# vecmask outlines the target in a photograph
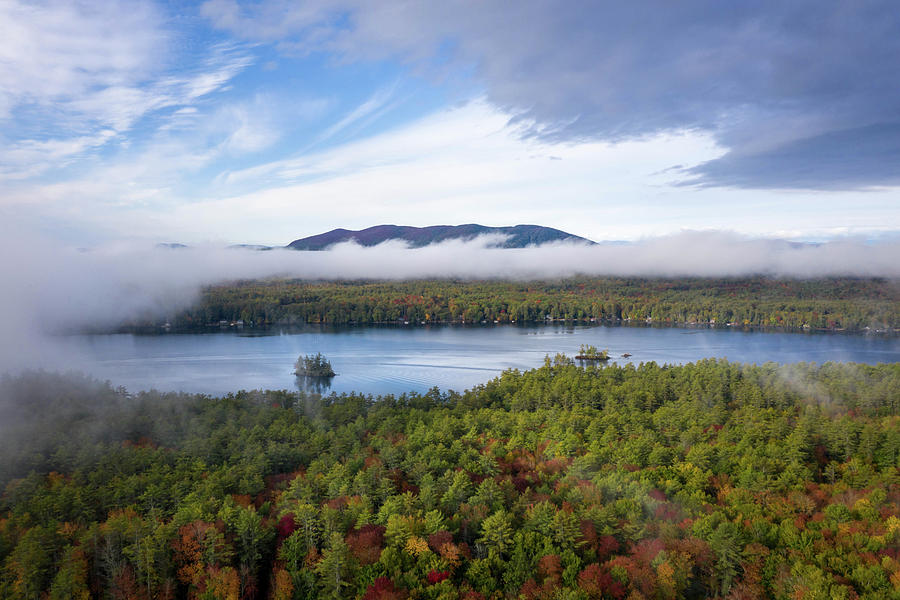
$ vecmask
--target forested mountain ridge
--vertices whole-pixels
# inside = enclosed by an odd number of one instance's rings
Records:
[[[363,246],[372,246],[391,240],[398,240],[408,242],[410,246],[416,248],[453,239],[470,240],[478,236],[488,234],[500,234],[508,237],[495,247],[502,248],[517,248],[557,241],[575,241],[588,244],[594,244],[590,240],[555,229],[536,225],[521,225],[501,227],[491,227],[475,224],[454,226],[440,225],[436,226],[420,227],[389,225],[380,225],[357,231],[342,229],[338,229],[293,241],[286,247],[296,250],[324,250],[335,244],[352,240]]]
[[[511,371],[471,391],[375,398],[356,394],[324,397],[285,392],[242,392],[222,398],[151,392],[134,395],[76,376],[33,374],[0,380],[0,479],[5,488],[0,509],[0,598],[445,598],[449,599],[542,598],[894,598],[900,584],[900,365],[742,365],[713,360],[680,366],[579,367],[561,356],[530,372]]]
[[[391,323],[523,323],[562,320],[572,322],[648,322],[657,324],[774,327],[789,329],[886,330],[900,328],[900,285],[889,280],[840,278],[801,280],[758,277],[719,279],[688,278],[670,279],[607,278],[577,278],[553,281],[451,281],[447,280],[314,282],[294,280],[247,281],[208,287],[193,306],[170,319],[173,325],[186,330],[240,320],[258,326],[316,323],[341,324]]]

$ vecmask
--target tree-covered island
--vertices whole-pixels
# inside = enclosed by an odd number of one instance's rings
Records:
[[[295,363],[294,368],[294,374],[299,377],[322,378],[328,378],[336,376],[331,364],[320,352],[314,355],[310,355],[300,356]]]
[[[599,350],[594,345],[587,345],[581,344],[579,352],[575,357],[576,359],[585,361],[602,362],[608,361],[610,358],[607,349]]]

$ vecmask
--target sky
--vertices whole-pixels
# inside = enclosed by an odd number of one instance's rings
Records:
[[[0,0],[0,223],[7,232],[82,248],[123,241],[280,245],[338,227],[357,229],[384,223],[415,225],[478,223],[497,226],[536,222],[595,240],[638,240],[710,230],[748,238],[894,240],[900,230],[900,12],[892,0],[723,2],[716,0],[622,2],[445,0],[438,2],[331,0],[101,2]]]

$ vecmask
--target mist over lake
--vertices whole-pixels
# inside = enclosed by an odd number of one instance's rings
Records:
[[[844,361],[874,364],[900,361],[900,338],[841,334],[810,334],[711,329],[542,325],[538,326],[436,327],[387,327],[309,328],[264,333],[232,332],[198,334],[133,335],[129,334],[70,336],[63,341],[70,354],[80,358],[78,368],[130,391],[152,389],[204,393],[218,395],[242,389],[296,389],[304,384],[291,373],[298,355],[321,353],[329,359],[338,375],[319,389],[323,392],[387,394],[425,391],[433,387],[461,391],[490,380],[507,369],[533,369],[560,352],[574,357],[582,343],[608,349],[613,363],[624,364],[654,361],[660,364],[682,364],[712,357],[751,363],[776,363]]]

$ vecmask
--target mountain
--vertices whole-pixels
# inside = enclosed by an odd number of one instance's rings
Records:
[[[373,246],[389,240],[402,240],[408,242],[411,247],[421,247],[447,240],[456,239],[468,240],[484,234],[503,234],[508,236],[506,241],[496,246],[502,248],[520,248],[530,245],[539,245],[547,242],[564,241],[575,241],[591,244],[595,242],[556,229],[535,225],[521,225],[502,227],[491,227],[474,224],[453,226],[444,225],[424,227],[417,227],[390,225],[380,225],[357,231],[342,229],[338,229],[293,241],[286,247],[297,250],[323,250],[335,244],[352,240],[363,246]]]

